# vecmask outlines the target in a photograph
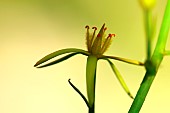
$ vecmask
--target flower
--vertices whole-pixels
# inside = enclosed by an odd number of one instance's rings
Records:
[[[105,25],[104,23],[98,34],[97,35],[96,37],[96,33],[97,27],[95,27],[91,28],[95,30],[94,31],[91,35],[91,33],[89,33],[89,26],[84,27],[87,29],[86,37],[86,41],[88,52],[92,54],[92,55],[99,56],[101,55],[107,50],[111,43],[112,37],[113,35],[115,38],[115,34],[109,34],[107,38],[105,38],[105,34],[104,34],[107,28],[106,29]]]
[[[88,101],[85,97],[70,81],[70,78],[69,81],[70,85],[77,91],[86,103],[89,108],[90,109],[94,109],[95,97],[95,89],[96,75],[97,63],[99,59],[105,60],[108,62],[116,76],[123,88],[130,97],[133,98],[132,94],[130,93],[129,89],[123,79],[120,73],[116,67],[110,60],[111,59],[117,60],[132,64],[143,66],[144,64],[144,63],[137,61],[124,58],[122,58],[114,56],[107,56],[102,54],[107,50],[111,43],[112,37],[114,36],[115,38],[115,34],[109,34],[105,39],[105,34],[106,28],[104,23],[97,35],[95,34],[98,28],[94,27],[93,26],[94,32],[91,34],[89,31],[90,27],[88,26],[84,27],[87,29],[86,35],[86,39],[87,51],[81,49],[73,48],[69,48],[56,51],[44,57],[37,62],[34,66],[38,68],[40,68],[56,64],[65,60],[75,55],[80,54],[87,56],[86,73],[86,81],[87,93]],[[39,65],[49,60],[63,54],[68,54],[58,59],[46,64],[42,65]]]

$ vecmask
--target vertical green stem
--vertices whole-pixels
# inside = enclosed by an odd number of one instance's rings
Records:
[[[147,71],[140,87],[136,96],[130,109],[128,113],[139,113],[140,110],[145,100],[147,94],[154,79],[156,74],[156,71],[152,70],[149,71],[148,69]]]
[[[169,32],[170,24],[170,0],[168,0],[167,3],[167,5],[165,11],[164,16],[161,27],[160,32],[159,34],[157,43],[153,54],[150,60],[146,62],[145,68],[146,66],[146,73],[144,78],[139,89],[135,98],[128,113],[139,113],[140,110],[144,102],[148,92],[155,77],[158,69],[161,63],[163,58],[163,54],[165,50],[165,46],[167,41],[167,37]]]
[[[96,76],[96,72],[97,62],[98,60],[96,56],[90,55],[90,57],[89,55],[87,59],[86,72],[86,77],[87,93],[89,105],[89,113],[94,113],[95,111],[94,112],[95,106],[95,86]]]
[[[90,107],[89,108],[89,112],[87,113],[95,113],[94,104]]]

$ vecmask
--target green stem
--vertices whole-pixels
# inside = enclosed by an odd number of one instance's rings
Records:
[[[140,110],[144,102],[148,92],[153,81],[155,77],[156,73],[156,71],[152,70],[149,71],[148,69],[147,71],[141,85],[135,98],[130,109],[128,113],[139,113]],[[149,62],[148,64],[150,64]]]
[[[90,57],[89,55],[87,59],[86,70],[86,78],[87,92],[89,107],[89,113],[94,113],[95,103],[95,88],[96,74],[96,70],[98,58],[96,56],[90,55]]]
[[[167,38],[170,26],[170,0],[168,0],[167,3],[167,5],[165,11],[164,16],[161,27],[157,42],[156,47],[152,56],[150,60],[146,62],[146,66],[145,64],[146,69],[146,73],[144,78],[138,91],[136,96],[128,113],[139,113],[140,110],[144,102],[148,92],[155,77],[158,69],[161,63],[163,58],[163,54],[165,50],[165,46],[167,41]]]
[[[94,109],[95,111],[94,107],[94,103],[90,108],[89,106],[89,112],[87,113],[95,113]]]

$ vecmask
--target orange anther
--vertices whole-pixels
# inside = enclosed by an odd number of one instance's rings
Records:
[[[100,37],[102,35],[98,34],[97,37]]]
[[[87,25],[86,24],[85,28],[89,29],[89,26]]]
[[[115,38],[115,34],[109,34],[108,37],[110,37],[114,36]]]
[[[92,29],[97,30],[97,27],[92,27]]]
[[[113,34],[111,35],[115,37],[117,35]]]

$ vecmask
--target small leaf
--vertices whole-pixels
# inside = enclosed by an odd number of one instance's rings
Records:
[[[65,49],[59,50],[48,55],[39,60],[34,66],[35,67],[53,58],[60,55],[68,53],[79,53],[85,55],[89,55],[89,53],[88,52],[81,49],[71,48],[67,48],[69,49]]]
[[[123,88],[129,96],[133,99],[134,99],[131,93],[130,92],[130,91],[122,77],[120,73],[116,67],[109,59],[104,59],[107,60],[111,67],[116,76]]]
[[[70,54],[69,54],[61,58],[46,64],[42,65],[43,66],[39,66],[36,68],[41,68],[53,65],[68,59],[69,58],[77,54],[80,54],[78,53],[72,53]]]
[[[102,59],[107,59],[107,58],[116,60],[124,62],[131,64],[142,66],[144,66],[144,63],[143,63],[139,61],[128,59],[114,56],[107,56],[103,55],[97,58]]]
[[[70,78],[68,81],[69,83],[72,87],[83,99],[88,107],[89,107],[89,104],[87,100],[84,95],[80,92],[80,90],[73,85],[70,80]]]

